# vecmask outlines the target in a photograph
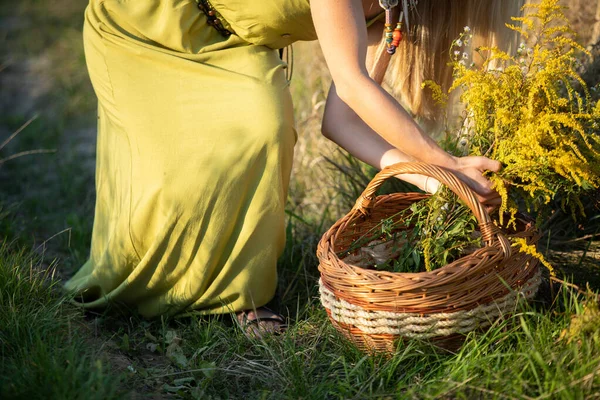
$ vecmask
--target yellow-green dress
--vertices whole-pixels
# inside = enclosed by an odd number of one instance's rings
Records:
[[[85,13],[84,41],[87,66],[99,102],[96,183],[97,195],[90,258],[66,285],[67,290],[77,293],[75,298],[83,307],[98,308],[113,302],[125,303],[146,317],[187,313],[222,313],[262,306],[274,296],[277,281],[276,262],[284,247],[284,210],[296,136],[285,66],[276,50],[296,40],[315,40],[308,0],[211,1],[223,25],[235,33],[226,38],[210,25],[194,0],[92,0]]]

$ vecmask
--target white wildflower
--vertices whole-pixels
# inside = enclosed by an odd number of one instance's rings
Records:
[[[465,26],[464,28],[464,32],[470,32],[471,30],[472,29],[468,26]]]
[[[457,39],[456,41],[456,45],[460,47],[463,46],[463,43],[461,39]]]
[[[467,59],[469,58],[469,54],[465,52],[462,53],[462,57],[463,59]]]

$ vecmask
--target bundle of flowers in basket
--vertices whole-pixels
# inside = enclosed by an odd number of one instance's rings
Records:
[[[535,294],[541,279],[538,260],[532,256],[512,249],[508,237],[491,220],[486,210],[477,200],[473,192],[449,171],[424,163],[400,163],[382,170],[371,182],[350,212],[334,224],[323,236],[318,246],[321,301],[335,327],[362,348],[369,351],[393,352],[396,340],[401,337],[439,340],[451,343],[470,331],[488,326],[499,316],[513,309],[520,295],[530,300]],[[463,200],[476,217],[485,246],[441,268],[431,271],[415,273],[399,273],[363,268],[355,257],[352,263],[347,262],[352,254],[361,254],[361,249],[352,245],[390,214],[402,218],[404,210],[428,195],[413,193],[398,193],[376,196],[376,191],[384,181],[397,175],[410,173],[431,176],[447,186]],[[519,221],[519,230],[507,235],[521,238],[533,246],[539,237],[532,221]],[[405,225],[396,223],[397,230]]]

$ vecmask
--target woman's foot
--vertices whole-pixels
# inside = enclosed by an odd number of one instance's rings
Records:
[[[280,314],[276,313],[268,308],[263,306],[253,310],[241,311],[236,314],[237,320],[239,325],[242,329],[247,337],[256,339],[264,337],[266,335],[277,334],[281,334],[288,328],[284,318]]]

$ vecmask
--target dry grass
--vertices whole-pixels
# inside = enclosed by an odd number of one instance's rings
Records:
[[[289,208],[292,213],[313,219],[326,214],[326,210],[335,202],[335,194],[330,183],[333,178],[330,167],[325,158],[335,156],[337,146],[322,136],[320,126],[327,94],[331,81],[318,42],[301,42],[294,45],[294,57],[293,62],[294,74],[292,78],[291,89],[295,106],[295,114],[298,138],[295,148],[294,164],[292,174],[289,197]]]
[[[594,32],[593,28],[595,24],[600,22],[596,20],[600,2],[596,0],[563,0],[562,3],[569,8],[568,9],[566,14],[568,19],[570,20],[575,30],[578,34],[578,41],[586,46],[592,43],[593,39],[597,40],[599,38],[593,38]]]

